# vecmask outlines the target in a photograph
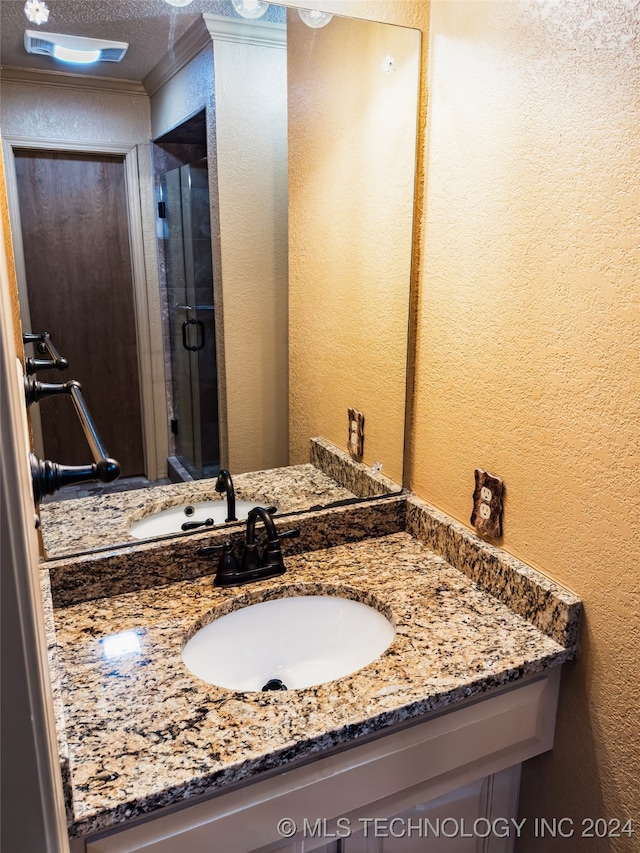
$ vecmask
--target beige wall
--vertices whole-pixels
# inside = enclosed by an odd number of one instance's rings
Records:
[[[520,814],[529,818],[527,836],[516,848],[521,851],[633,851],[638,837],[585,841],[578,822],[573,839],[532,839],[534,816],[635,818],[638,830],[640,794],[640,663],[639,502],[640,344],[639,323],[640,21],[631,4],[582,0],[567,2],[432,2],[410,2],[325,2],[314,6],[430,28],[428,123],[423,129],[424,205],[420,226],[415,392],[409,467],[411,487],[423,497],[468,525],[476,465],[503,477],[506,485],[503,547],[577,591],[586,606],[579,659],[565,669],[554,752],[526,764],[523,779]]]
[[[280,47],[222,41],[214,41],[215,95],[222,296],[224,315],[224,360],[228,438],[228,466],[234,474],[288,465],[287,276],[287,116],[286,53],[284,35]]]
[[[640,635],[638,507],[640,495],[640,328],[639,324],[640,20],[625,4],[565,3],[432,2],[426,212],[423,226],[421,298],[411,485],[415,491],[460,520],[468,522],[475,465],[505,478],[504,548],[574,589],[586,602],[580,660],[566,671],[555,751],[525,768],[521,816],[639,817],[640,791],[640,659],[637,640]],[[545,842],[545,850],[583,850],[584,840]],[[593,844],[588,849],[633,849],[625,842]],[[540,850],[540,841],[530,840],[521,850]]]
[[[308,460],[309,437],[319,435],[345,450],[348,432],[347,408],[353,407],[365,415],[364,463],[383,462],[383,473],[398,483],[402,480],[406,359],[415,164],[419,35],[413,31],[336,17],[326,28],[311,31],[295,13],[288,17],[289,106],[290,402],[291,462]],[[380,65],[387,54],[395,59],[396,70],[386,74]]]

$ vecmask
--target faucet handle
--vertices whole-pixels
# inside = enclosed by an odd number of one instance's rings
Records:
[[[295,538],[300,537],[300,529],[293,529],[277,533],[280,539]]]
[[[300,536],[300,530],[292,530],[294,529],[277,533],[277,538],[273,540],[268,540],[262,554],[261,562],[261,566],[266,567],[281,567],[284,572],[284,564],[280,544],[280,540],[284,538],[294,538]]]
[[[222,543],[224,544],[209,546],[205,546],[201,547],[196,550],[196,556],[202,557],[209,556],[223,549],[226,545],[231,543]]]
[[[229,541],[225,541],[224,543],[217,545],[201,547],[196,552],[198,556],[207,556],[222,551],[217,570],[215,583],[219,585],[218,577],[222,579],[238,572],[238,563],[233,551],[233,544]]]
[[[222,550],[222,554],[219,563],[214,584],[220,585],[224,585],[224,579],[236,575],[239,569],[238,563],[234,553],[232,543],[228,541],[221,546]]]
[[[181,530],[186,531],[197,529],[201,527],[209,527],[214,526],[215,523],[213,518],[208,518],[208,519],[201,521],[184,522],[181,526]],[[213,547],[218,547],[216,546],[210,546]]]

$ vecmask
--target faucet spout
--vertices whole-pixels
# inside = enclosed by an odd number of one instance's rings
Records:
[[[218,474],[215,486],[216,493],[226,493],[227,503],[227,516],[225,520],[227,522],[237,521],[235,506],[235,492],[232,479],[229,471],[225,469],[221,469]]]
[[[285,531],[279,534],[269,510],[262,507],[255,507],[248,513],[246,539],[241,562],[241,571],[253,571],[260,570],[264,577],[273,577],[282,574],[286,571],[281,550],[281,539],[299,536],[299,530]],[[258,519],[262,519],[267,536],[267,543],[260,557],[255,541],[255,526]]]
[[[255,527],[258,517],[263,521],[269,542],[279,542],[278,536],[273,519],[268,510],[260,506],[256,506],[248,514],[247,523],[246,544],[255,544]]]
[[[222,555],[214,583],[218,586],[236,586],[279,576],[286,572],[281,549],[281,539],[292,538],[300,536],[300,530],[288,530],[278,533],[269,509],[258,506],[250,511],[247,518],[246,538],[239,566],[233,554],[233,549],[230,542],[198,549],[197,554],[201,558],[222,551]],[[255,527],[258,519],[262,520],[267,536],[267,543],[261,555],[256,544]]]
[[[253,571],[263,567],[278,569],[280,574],[285,571],[280,548],[280,543],[273,519],[265,508],[259,506],[250,510],[247,519],[246,538],[241,561],[241,571]],[[259,554],[255,540],[255,530],[256,522],[260,518],[263,522],[267,536],[267,544],[262,560]],[[269,548],[269,555],[266,554]]]

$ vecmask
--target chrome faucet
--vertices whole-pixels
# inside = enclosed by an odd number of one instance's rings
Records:
[[[226,493],[227,503],[227,517],[224,521],[228,522],[237,521],[235,510],[235,493],[232,479],[229,471],[225,469],[221,469],[218,474],[215,486],[216,493]]]
[[[215,586],[237,586],[282,575],[286,572],[281,549],[281,539],[299,537],[300,529],[284,531],[278,534],[269,509],[262,507],[255,507],[248,513],[245,542],[239,564],[234,554],[231,542],[200,548],[197,552],[197,556],[207,556],[215,552],[222,551],[214,582]],[[267,541],[262,553],[259,552],[255,535],[255,526],[258,519],[262,519],[267,536]]]

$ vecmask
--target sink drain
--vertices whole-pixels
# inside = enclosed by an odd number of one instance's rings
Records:
[[[279,679],[275,678],[270,680],[262,687],[262,691],[269,691],[288,690],[287,686]]]

